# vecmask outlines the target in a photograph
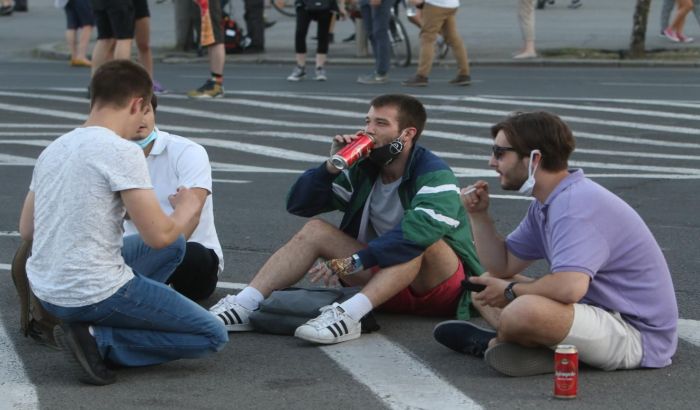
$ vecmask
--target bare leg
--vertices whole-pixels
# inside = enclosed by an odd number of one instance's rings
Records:
[[[138,60],[148,72],[153,80],[153,66],[152,53],[150,45],[150,17],[144,17],[135,21],[135,35],[134,39],[136,43],[138,54]]]
[[[225,60],[225,47],[223,43],[213,45],[208,48],[210,68],[211,72],[223,75]]]
[[[572,304],[563,304],[537,295],[525,295],[517,298],[503,309],[500,316],[497,339],[498,342],[510,342],[530,347],[555,345],[563,340],[569,332],[574,320],[574,308]]]
[[[270,257],[251,281],[250,286],[256,289],[266,298],[275,290],[290,286],[301,280],[318,258],[332,259],[346,257],[364,248],[364,245],[327,222],[317,219],[313,219],[306,224],[292,239]]]
[[[78,57],[78,51],[76,45],[76,30],[74,29],[67,29],[65,33],[66,42],[70,50],[71,54],[71,59],[75,61]]]
[[[316,67],[325,67],[325,65],[327,58],[327,54],[317,54],[316,57]]]
[[[306,54],[304,53],[296,53],[295,56],[297,66],[302,67],[304,67],[306,63]]]
[[[456,271],[458,264],[457,254],[443,241],[441,240],[431,246],[420,256],[408,262],[383,269],[371,276],[361,291],[372,303],[374,307],[379,306],[390,299],[402,290],[410,286],[418,294],[426,293],[446,280]],[[349,283],[355,285],[361,285],[361,283]]]
[[[83,26],[80,31],[77,49],[77,58],[87,60],[87,51],[90,40],[92,30],[92,26]]]
[[[95,72],[100,66],[113,58],[114,49],[115,45],[115,39],[99,39],[96,43],[95,47],[93,51],[92,68],[92,76]]]
[[[117,39],[114,51],[114,59],[131,59],[131,47],[132,39]]]

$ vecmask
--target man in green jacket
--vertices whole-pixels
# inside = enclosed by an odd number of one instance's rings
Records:
[[[289,192],[287,210],[296,215],[308,217],[335,210],[343,212],[344,216],[339,228],[320,219],[312,219],[286,244],[271,256],[246,288],[237,295],[228,295],[209,310],[225,324],[229,331],[251,330],[249,316],[272,291],[293,285],[308,273],[313,281],[362,287],[362,291],[342,303],[322,308],[320,316],[297,328],[294,336],[317,343],[330,344],[358,338],[361,332],[360,319],[375,308],[385,311],[426,315],[454,315],[462,296],[461,280],[468,276],[482,273],[473,244],[470,227],[460,200],[456,177],[444,161],[416,143],[424,128],[427,116],[422,103],[410,95],[389,95],[375,97],[365,118],[364,132],[374,138],[375,144],[369,155],[342,171],[327,161],[301,175]],[[336,135],[333,140],[331,155],[359,136],[355,135]],[[313,266],[318,257],[324,261]]]

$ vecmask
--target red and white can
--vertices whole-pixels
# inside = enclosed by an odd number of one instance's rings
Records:
[[[576,347],[572,345],[558,345],[555,351],[555,364],[554,387],[554,397],[564,399],[571,399],[576,398],[578,385],[578,352]]]
[[[375,144],[375,139],[370,135],[363,133],[359,133],[356,138],[350,143],[341,148],[338,152],[331,157],[330,161],[332,165],[341,170],[348,168],[358,160],[368,154]]]

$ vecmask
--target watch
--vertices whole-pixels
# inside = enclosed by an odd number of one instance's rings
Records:
[[[513,289],[514,285],[518,282],[510,282],[504,290],[504,296],[506,300],[510,302],[514,300],[517,296],[514,291]]]

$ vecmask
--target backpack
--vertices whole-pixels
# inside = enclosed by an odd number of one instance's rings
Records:
[[[244,32],[234,19],[230,17],[227,13],[223,13],[224,46],[226,54],[233,54],[241,52],[251,44],[251,40]]]
[[[356,287],[350,288],[328,288],[312,287],[308,288],[296,287],[292,287],[275,291],[259,305],[259,309],[250,314],[250,322],[254,329],[259,332],[283,335],[294,335],[296,328],[319,315],[319,308],[336,303],[341,303],[359,292],[360,288]],[[362,332],[367,333],[379,330],[379,326],[371,312],[361,319]]]
[[[31,337],[40,343],[57,348],[53,335],[53,328],[60,323],[60,320],[46,311],[32,291],[27,278],[26,269],[26,262],[31,255],[32,241],[22,241],[12,260],[11,269],[11,273],[14,284],[20,300],[20,329],[22,334],[26,337]]]

